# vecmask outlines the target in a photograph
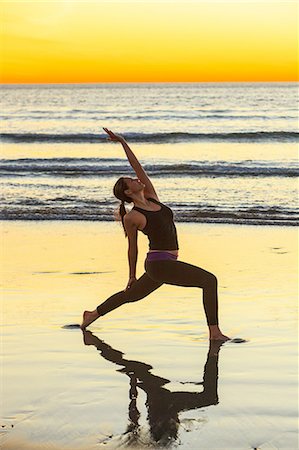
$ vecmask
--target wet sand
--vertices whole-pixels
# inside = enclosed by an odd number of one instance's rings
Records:
[[[295,450],[297,446],[297,229],[290,227],[268,227],[224,225],[178,224],[180,243],[180,259],[200,266],[215,273],[219,281],[220,319],[223,332],[234,338],[245,338],[247,342],[210,346],[201,299],[201,291],[195,288],[164,286],[142,301],[122,307],[94,323],[85,333],[71,325],[80,323],[83,309],[92,309],[112,293],[125,287],[127,280],[126,241],[117,223],[67,222],[2,222],[2,276],[4,287],[1,310],[2,328],[3,373],[0,448],[33,450],[46,449],[151,448],[160,447],[209,450],[282,449]],[[146,238],[140,236],[138,274],[142,275],[144,255],[147,249]]]

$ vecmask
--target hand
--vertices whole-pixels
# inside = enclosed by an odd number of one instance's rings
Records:
[[[130,277],[130,278],[126,287],[125,291],[131,288],[131,287],[136,281],[136,277]]]
[[[119,142],[121,143],[125,141],[125,139],[121,136],[112,132],[112,131],[106,128],[103,128],[103,129],[109,136],[108,140],[115,142]]]

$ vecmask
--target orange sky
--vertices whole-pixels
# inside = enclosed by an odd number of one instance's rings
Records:
[[[224,0],[196,1],[128,1],[124,0],[114,1],[35,0],[35,1],[1,1],[1,79],[3,83],[85,82],[234,81],[298,81],[298,4],[293,1],[282,1],[276,2],[267,0],[253,1],[238,0],[232,3]]]

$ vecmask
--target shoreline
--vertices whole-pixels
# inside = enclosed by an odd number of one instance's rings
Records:
[[[175,223],[187,225],[212,225],[227,226],[225,225],[234,226],[263,227],[293,228],[298,226],[299,223],[273,223],[273,221],[269,220],[269,223],[250,223],[243,221],[233,222],[215,221],[213,220],[209,221],[205,219],[201,221],[186,221],[176,218]],[[51,223],[49,222],[74,223],[109,223],[113,222],[117,223],[121,221],[119,221],[114,219],[114,218],[102,220],[90,219],[91,218],[81,219],[76,218],[74,219],[66,218],[68,219],[56,218],[42,218],[38,219],[34,218],[27,218],[23,219],[13,218],[6,218],[0,217],[0,223],[19,222],[40,223],[44,222]]]

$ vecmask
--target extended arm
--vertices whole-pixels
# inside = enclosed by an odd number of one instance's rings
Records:
[[[120,142],[122,145],[127,157],[130,164],[139,180],[145,185],[145,197],[153,197],[159,200],[156,192],[153,185],[145,171],[135,155],[123,137],[114,133],[110,130],[106,128],[103,128],[105,132],[109,135],[111,141]]]

